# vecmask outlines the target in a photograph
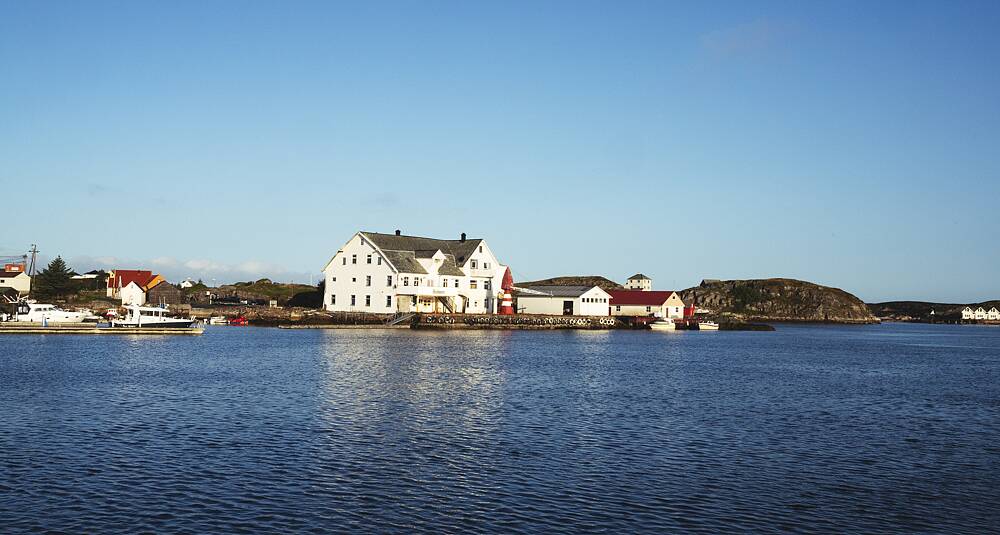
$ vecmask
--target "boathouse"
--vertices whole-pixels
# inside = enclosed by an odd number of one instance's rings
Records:
[[[676,291],[647,291],[625,290],[614,290],[609,292],[611,296],[610,309],[611,316],[653,316],[678,319],[683,318],[684,304]]]
[[[560,315],[607,316],[611,296],[608,292],[597,286],[571,286],[541,285],[524,288],[518,288],[515,307],[517,312],[525,314]]]

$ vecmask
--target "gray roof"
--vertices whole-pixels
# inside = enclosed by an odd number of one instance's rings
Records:
[[[461,271],[456,264],[455,259],[452,255],[446,254],[445,260],[439,268],[438,273],[439,275],[460,276],[465,276],[465,273]]]
[[[416,259],[413,251],[383,250],[389,262],[400,272],[423,274],[428,273]]]
[[[454,257],[458,266],[463,266],[482,241],[482,239],[446,240],[402,235],[386,234],[362,231],[361,234],[384,251],[429,251],[433,252],[439,250]]]
[[[546,297],[578,297],[596,287],[583,285],[575,286],[549,285],[541,285],[539,286],[531,286],[525,288],[536,291],[541,292],[547,295],[536,295],[524,293],[519,293],[517,298]]]
[[[641,273],[638,273],[628,278],[630,279],[627,280],[651,280],[650,278]]]

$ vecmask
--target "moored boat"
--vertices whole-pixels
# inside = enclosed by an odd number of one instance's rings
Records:
[[[705,331],[719,331],[719,324],[713,321],[698,321],[698,330]]]
[[[192,327],[195,322],[190,319],[172,317],[167,315],[169,309],[157,307],[147,307],[136,305],[130,305],[125,307],[127,311],[126,315],[123,319],[112,321],[112,327],[151,328],[187,328]]]
[[[652,330],[671,331],[676,330],[676,325],[672,319],[666,318],[659,318],[655,321],[649,324]]]
[[[15,320],[21,322],[28,322],[54,324],[74,324],[83,323],[90,314],[82,312],[75,312],[63,310],[51,304],[44,304],[31,301],[23,301],[17,304],[17,312],[15,315]]]

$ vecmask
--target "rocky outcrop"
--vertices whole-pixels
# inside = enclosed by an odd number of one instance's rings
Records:
[[[685,303],[696,303],[698,307],[711,310],[712,314],[720,318],[741,321],[766,321],[853,323],[859,324],[879,322],[864,302],[855,296],[841,289],[823,286],[809,282],[791,279],[777,278],[773,279],[734,280],[711,282],[682,291],[681,296]]]
[[[611,290],[621,290],[625,288],[619,284],[604,277],[595,275],[593,276],[563,276],[534,281],[523,282],[515,281],[515,286],[521,287],[542,286],[598,286],[606,291]]]

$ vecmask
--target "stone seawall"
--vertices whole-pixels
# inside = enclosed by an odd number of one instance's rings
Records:
[[[422,314],[414,317],[411,326],[416,329],[432,329],[436,328],[451,329],[459,328],[478,329],[627,329],[633,328],[631,321],[605,316],[562,316],[520,315],[506,316],[500,315]]]

